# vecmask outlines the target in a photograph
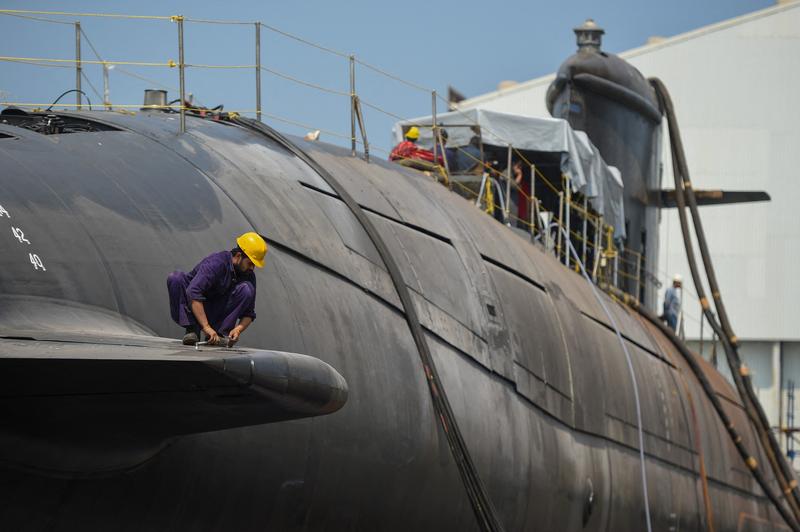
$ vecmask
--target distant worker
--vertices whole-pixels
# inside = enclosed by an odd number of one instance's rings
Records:
[[[399,143],[390,153],[389,160],[397,162],[402,165],[423,170],[430,170],[434,168],[434,159],[433,152],[419,147],[417,143],[420,135],[418,126],[411,126],[405,134],[405,140]]]
[[[677,274],[673,278],[672,286],[666,290],[664,298],[662,319],[666,321],[669,327],[675,332],[677,328],[678,319],[681,307],[681,301],[682,279],[681,275]]]
[[[198,342],[202,330],[210,344],[219,343],[221,337],[228,336],[230,347],[234,344],[255,318],[256,279],[253,270],[263,266],[268,247],[264,239],[256,232],[248,232],[237,238],[235,247],[230,251],[221,251],[207,256],[190,272],[174,271],[167,278],[171,317],[179,325],[185,328],[183,345],[193,345]]]
[[[457,148],[451,148],[447,146],[449,135],[446,129],[442,128],[439,128],[439,135],[441,139],[441,142],[438,148],[438,164],[445,168],[449,168],[450,161],[453,160]]]

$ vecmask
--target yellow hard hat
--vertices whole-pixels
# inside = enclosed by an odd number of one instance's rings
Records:
[[[417,126],[413,126],[406,132],[405,136],[406,138],[414,140],[418,140],[419,138],[419,130]]]
[[[267,244],[263,238],[258,234],[254,232],[247,232],[238,237],[236,241],[238,246],[253,263],[257,268],[262,268],[264,263],[264,258],[267,252],[268,248]]]

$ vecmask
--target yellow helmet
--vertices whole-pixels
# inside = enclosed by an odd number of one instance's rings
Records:
[[[414,140],[418,140],[419,138],[419,130],[417,126],[413,126],[406,132],[405,137],[408,139]]]
[[[236,241],[238,246],[253,263],[257,268],[262,268],[264,263],[264,258],[267,252],[268,248],[267,244],[263,238],[258,234],[254,232],[247,232],[238,237]]]

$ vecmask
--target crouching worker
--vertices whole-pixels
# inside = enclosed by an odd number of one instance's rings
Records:
[[[171,317],[176,323],[185,328],[186,333],[183,338],[183,345],[195,345],[199,340],[200,331],[204,332],[210,345],[218,343],[221,337],[228,336],[230,347],[234,344],[255,318],[256,279],[253,269],[263,267],[267,246],[265,240],[255,232],[248,232],[236,239],[237,246],[233,250],[214,253],[205,258],[189,273],[174,271],[167,279]]]

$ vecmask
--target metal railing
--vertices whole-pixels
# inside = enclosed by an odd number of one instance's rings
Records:
[[[391,149],[369,144],[364,111],[375,112],[399,121],[410,122],[408,118],[361,97],[357,89],[358,67],[398,83],[411,90],[430,96],[431,125],[424,126],[432,129],[434,161],[446,153],[437,114],[440,101],[449,109],[449,102],[434,90],[406,79],[367,62],[352,54],[333,49],[258,21],[196,19],[179,15],[159,16],[0,9],[0,14],[49,23],[75,25],[75,55],[74,59],[0,56],[0,61],[61,68],[75,67],[76,109],[82,110],[82,81],[86,81],[97,96],[101,95],[84,71],[84,65],[102,65],[104,74],[103,103],[105,109],[138,109],[142,104],[112,104],[108,94],[108,69],[114,67],[118,72],[179,93],[180,105],[168,107],[180,113],[179,132],[186,132],[185,112],[197,109],[187,101],[185,73],[187,69],[253,69],[255,81],[255,109],[235,110],[240,114],[254,114],[257,120],[266,118],[308,130],[319,130],[331,137],[349,142],[352,156],[358,156],[358,146],[362,147],[364,160],[369,161],[371,149],[388,155]],[[552,180],[527,156],[513,145],[513,139],[504,139],[490,132],[508,144],[506,171],[498,170],[459,147],[452,148],[473,159],[481,173],[477,190],[451,178],[446,156],[443,165],[434,164],[430,174],[490,214],[501,213],[496,217],[508,226],[514,225],[528,232],[532,240],[554,254],[564,265],[577,271],[578,263],[567,250],[574,244],[595,282],[618,287],[630,287],[629,294],[639,301],[644,288],[650,285],[661,286],[656,266],[646,264],[644,256],[614,241],[612,227],[597,213],[592,210],[586,197],[575,196],[570,178],[563,174]],[[160,21],[175,23],[178,60],[150,61],[109,60],[101,56],[80,22],[64,22],[61,17],[92,17]],[[262,107],[262,73],[323,93],[348,99],[350,126],[348,133],[335,131],[264,111]],[[348,91],[332,88],[285,73],[262,64],[262,29],[326,53],[348,63]],[[185,62],[184,27],[187,23],[251,27],[254,31],[254,64],[202,64]],[[167,86],[124,67],[178,69],[178,88]],[[528,193],[512,177],[512,158],[521,161],[528,170],[530,187]],[[512,193],[528,206],[524,215],[512,212]],[[89,60],[82,58],[82,44],[85,40],[96,59]],[[44,107],[49,104],[19,102],[0,102],[21,107]],[[542,199],[550,197],[558,208],[546,209]],[[487,130],[467,115],[461,113],[473,126]]]

